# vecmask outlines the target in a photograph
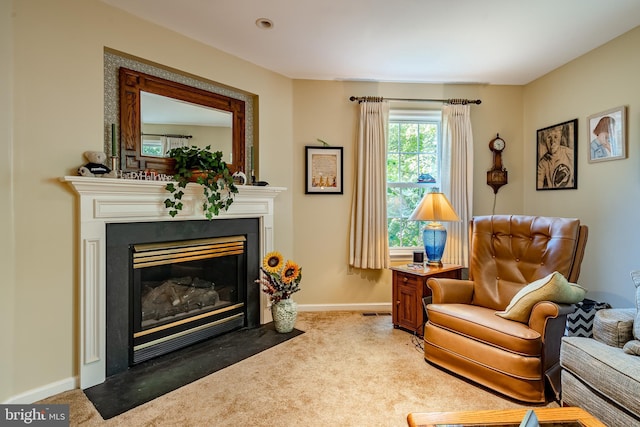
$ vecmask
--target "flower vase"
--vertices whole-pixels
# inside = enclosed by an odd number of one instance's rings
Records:
[[[280,333],[287,333],[292,331],[297,317],[297,303],[290,298],[286,299],[283,299],[271,305],[271,311],[276,331]]]

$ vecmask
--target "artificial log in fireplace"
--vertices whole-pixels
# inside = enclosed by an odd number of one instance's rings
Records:
[[[245,327],[259,326],[259,290],[254,281],[258,275],[259,257],[259,221],[255,219],[223,219],[225,220],[107,224],[107,376],[121,372],[130,366],[230,331]]]

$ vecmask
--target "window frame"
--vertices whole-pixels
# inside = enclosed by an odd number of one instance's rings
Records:
[[[390,109],[388,123],[437,123],[437,151],[436,158],[438,174],[436,178],[436,183],[415,183],[403,182],[395,183],[391,186],[398,188],[423,188],[427,193],[431,187],[441,187],[442,177],[442,146],[443,142],[442,137],[442,113],[440,109],[409,110],[399,109]],[[393,247],[389,246],[389,253],[392,261],[412,260],[414,251],[424,251],[424,245],[410,247]],[[389,182],[385,172],[387,188],[389,188]],[[389,154],[387,144],[387,155]],[[389,238],[386,243],[389,245]],[[389,219],[387,210],[387,220]]]
[[[141,144],[141,154],[145,156],[152,157],[165,157],[163,154],[164,146],[162,140],[158,139],[143,139],[142,143]],[[149,146],[155,147],[159,147],[160,149],[161,154],[159,155],[152,154],[148,153],[145,152],[145,147],[151,147]]]

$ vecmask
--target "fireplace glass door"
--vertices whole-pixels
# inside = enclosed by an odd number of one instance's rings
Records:
[[[132,359],[134,364],[224,332],[245,326],[246,286],[246,239],[243,235],[226,237],[131,245],[132,285],[131,341]]]

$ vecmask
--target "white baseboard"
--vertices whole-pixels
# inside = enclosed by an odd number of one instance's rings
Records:
[[[78,388],[79,384],[77,377],[71,377],[33,389],[12,397],[2,404],[30,404],[60,393]]]
[[[336,311],[351,311],[374,312],[391,312],[392,307],[391,303],[361,303],[356,304],[298,304],[298,311],[301,312],[305,311],[310,312],[327,311],[325,312]]]

